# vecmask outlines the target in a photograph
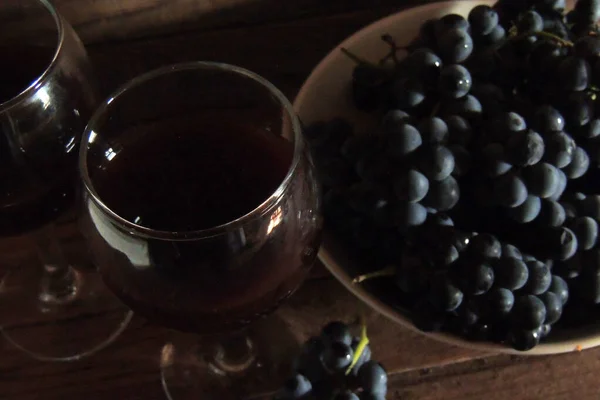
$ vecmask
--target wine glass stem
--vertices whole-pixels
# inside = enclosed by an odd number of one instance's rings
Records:
[[[242,373],[252,367],[256,360],[256,348],[254,343],[248,335],[244,332],[229,335],[226,339],[220,341],[216,346],[212,357],[209,361],[209,365],[214,372],[220,375],[237,374]]]
[[[44,304],[49,306],[66,304],[71,302],[76,298],[79,280],[79,276],[73,268],[68,264],[58,241],[55,226],[54,224],[50,224],[36,231],[33,235],[38,255],[43,267],[39,300]]]

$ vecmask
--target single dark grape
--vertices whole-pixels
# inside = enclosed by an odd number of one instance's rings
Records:
[[[531,10],[522,14],[516,24],[519,34],[540,32],[540,31],[544,30],[544,20],[542,16],[536,11]]]
[[[449,142],[457,145],[466,146],[470,143],[472,135],[472,130],[468,120],[458,115],[451,115],[447,117],[446,116],[445,120],[449,133]]]
[[[469,233],[456,230],[454,233],[452,242],[454,247],[460,252],[464,251],[468,246],[472,237],[473,236]]]
[[[575,54],[579,57],[586,59],[588,59],[600,56],[600,39],[596,36],[587,36],[587,35],[579,38],[575,43]]]
[[[344,159],[338,156],[325,156],[321,157],[315,156],[314,159],[317,167],[319,180],[323,185],[328,187],[343,186],[352,182],[355,176],[352,170],[351,164]]]
[[[540,12],[549,14],[559,12],[557,13],[563,14],[566,7],[566,0],[536,0],[535,5],[536,9],[540,10]]]
[[[543,159],[547,162],[559,168],[564,168],[571,163],[576,146],[576,144],[572,137],[564,132],[558,132],[547,137],[546,142],[544,155]]]
[[[391,156],[401,158],[411,153],[417,149],[422,145],[422,138],[420,132],[412,125],[405,123],[396,128],[388,134],[387,145],[387,151]]]
[[[590,195],[582,199],[580,203],[581,207],[580,208],[582,215],[591,217],[597,221],[600,221],[600,195]]]
[[[431,215],[428,219],[428,222],[430,222],[435,225],[440,226],[447,226],[451,227],[455,225],[453,221],[447,214],[443,213],[436,213],[435,215]]]
[[[401,228],[406,228],[411,226],[415,226],[422,225],[426,221],[427,217],[427,210],[419,203],[412,203],[402,202],[395,205],[393,213],[393,220],[396,225]]]
[[[565,191],[567,186],[568,181],[566,176],[564,172],[563,171],[559,169],[558,171],[559,183],[557,190],[549,199],[555,201],[559,200]]]
[[[407,171],[403,171],[395,176],[393,179],[394,192],[399,200],[411,202],[417,202],[422,200],[426,195],[429,189],[429,181],[423,174],[416,170],[412,169]]]
[[[565,24],[561,15],[546,15],[544,22],[544,31],[545,31],[565,40],[571,40],[571,33],[569,29],[566,24]]]
[[[365,392],[376,393],[381,393],[385,394],[387,390],[387,374],[383,366],[375,361],[371,360],[367,362],[360,368],[357,381],[359,385]]]
[[[544,198],[551,197],[558,189],[560,185],[557,168],[550,164],[543,162],[541,162],[523,169],[522,173],[523,179],[527,187],[529,193]]]
[[[582,262],[581,269],[578,281],[577,292],[574,291],[578,298],[584,299],[587,303],[594,304],[600,304],[600,249],[594,249],[585,253],[585,257],[582,257]]]
[[[340,371],[348,367],[352,361],[353,355],[353,351],[349,344],[338,342],[332,342],[325,346],[325,348],[321,356],[321,361],[326,369],[331,372]]]
[[[494,84],[490,83],[482,83],[472,86],[471,93],[479,100],[482,105],[483,111],[488,114],[494,114],[505,109],[506,98],[501,88]]]
[[[531,295],[523,295],[515,298],[515,303],[512,311],[513,325],[516,328],[528,330],[539,328],[544,322],[546,318],[546,311],[544,303],[537,296]]]
[[[515,298],[513,294],[510,290],[503,288],[492,288],[486,295],[487,299],[487,304],[488,312],[491,314],[492,318],[499,319],[509,314],[513,307]]]
[[[340,342],[349,345],[352,343],[352,336],[348,326],[344,323],[339,321],[332,321],[322,328],[321,335],[325,339],[325,343]]]
[[[546,317],[544,321],[545,324],[553,324],[559,320],[563,309],[563,305],[560,298],[555,294],[549,291],[540,295],[539,297],[543,302],[545,306],[546,310]]]
[[[359,396],[352,392],[348,391],[343,391],[345,392],[341,392],[336,395],[333,400],[360,400]]]
[[[528,196],[528,192],[526,187],[522,180],[517,176],[513,174],[506,174],[499,177],[494,183],[494,187],[493,192],[496,203],[502,206],[512,208],[517,207],[526,202]]]
[[[474,48],[474,44],[472,38],[466,30],[458,28],[446,30],[442,36],[438,36],[438,50],[441,57],[447,64],[454,64],[463,62],[470,56]]]
[[[471,27],[471,32],[475,35],[489,35],[498,25],[499,21],[499,17],[497,12],[490,7],[485,5],[480,5],[473,8],[470,12],[468,17],[468,21]]]
[[[469,23],[463,16],[456,14],[447,14],[436,21],[434,28],[436,36],[438,39],[446,34],[450,31],[455,29],[460,30],[467,32],[469,28]]]
[[[481,233],[471,238],[469,246],[469,253],[475,254],[483,259],[496,258],[500,258],[502,254],[502,248],[501,244],[496,237],[490,234],[486,233]]]
[[[447,178],[441,181],[430,181],[430,187],[426,197],[422,200],[423,205],[433,208],[439,211],[447,211],[453,208],[458,202],[460,195],[460,191],[458,183],[453,176],[448,176]]]
[[[540,161],[544,155],[545,149],[544,141],[538,133],[530,130],[529,132],[516,135],[512,135],[508,140],[506,148],[506,154],[508,158],[514,165],[523,166],[533,165]]]
[[[549,287],[548,291],[554,293],[560,299],[563,306],[567,303],[569,296],[569,287],[564,279],[557,275],[553,275],[550,287]]]
[[[541,199],[541,208],[539,214],[536,219],[537,223],[542,226],[555,227],[559,227],[565,222],[566,218],[566,213],[563,206],[559,203],[553,200],[547,199]]]
[[[515,258],[519,260],[522,260],[522,254],[520,250],[516,247],[510,244],[503,244],[502,247],[502,258]]]
[[[496,262],[494,270],[495,280],[496,286],[508,289],[513,291],[523,288],[529,279],[529,270],[526,264],[522,260],[512,257],[504,257]]]
[[[348,138],[340,148],[340,153],[344,159],[351,163],[355,163],[362,158],[376,150],[379,143],[377,136],[365,134],[363,135],[355,135]]]
[[[471,121],[477,119],[482,113],[483,108],[481,103],[475,96],[468,94],[463,97],[456,99],[451,98],[447,99],[442,103],[441,110],[444,115],[457,115]],[[453,93],[457,93],[452,89]]]
[[[457,282],[465,294],[472,295],[480,295],[487,292],[492,286],[494,282],[494,271],[490,265],[484,262],[473,262],[475,263],[470,263],[461,267],[460,276],[457,277]]]
[[[495,129],[499,131],[503,131],[507,136],[513,133],[525,131],[527,129],[527,125],[525,120],[522,116],[515,112],[501,112],[494,120]]]
[[[463,146],[454,144],[449,146],[449,149],[452,153],[454,157],[455,161],[455,166],[452,175],[459,177],[463,176],[467,174],[471,167],[471,153]]]
[[[585,139],[592,139],[600,136],[600,119],[596,118],[591,120],[586,124],[580,127],[577,131],[578,137]]]
[[[563,48],[553,41],[543,40],[537,42],[527,57],[528,68],[534,76],[542,77],[545,80],[552,79],[553,73],[556,71],[558,64],[562,59],[564,54],[563,52]]]
[[[571,230],[565,227],[551,229],[548,233],[547,244],[548,248],[554,256],[553,258],[556,258],[563,261],[569,259],[576,253],[578,246],[577,236]]]
[[[454,171],[455,161],[453,154],[449,149],[443,146],[431,146],[433,147],[422,148],[418,162],[420,169],[429,180],[441,181],[447,178]]]
[[[435,82],[438,80],[443,64],[441,59],[432,51],[426,48],[420,48],[411,53],[406,59],[404,63],[407,67],[410,74],[426,84],[430,82]]]
[[[390,174],[390,160],[383,154],[376,152],[370,152],[357,161],[354,166],[355,172],[362,180],[370,182],[377,182],[388,179]]]
[[[541,337],[541,330],[538,326],[538,328],[530,330],[516,328],[511,331],[509,335],[509,342],[515,350],[524,351],[530,350],[539,344]]]
[[[438,86],[440,95],[445,98],[456,99],[460,98],[468,94],[472,86],[472,78],[470,73],[464,66],[457,64],[448,65],[442,69],[439,80],[439,84]]]
[[[573,153],[571,163],[563,169],[566,175],[570,179],[577,179],[583,176],[588,170],[590,166],[590,159],[587,152],[581,147],[576,147]]]
[[[491,143],[482,149],[482,162],[483,172],[490,177],[497,177],[506,173],[512,169],[512,165],[507,161],[504,152],[504,148],[501,144],[495,143]]]
[[[595,24],[600,18],[600,0],[578,0],[575,5],[575,9],[574,9],[577,14],[578,22],[586,23],[589,25]]]
[[[422,119],[417,127],[422,137],[424,142],[430,144],[445,144],[448,140],[449,133],[449,129],[446,123],[441,119],[437,117],[431,117]]]
[[[549,324],[544,324],[540,329],[540,338],[543,339],[547,337],[551,332],[551,325]]]
[[[447,275],[441,274],[433,279],[429,293],[429,301],[440,311],[445,311],[447,312],[456,310],[462,302],[463,298],[463,294],[461,290],[453,284]]]
[[[589,123],[589,122],[593,117],[594,113],[593,106],[587,94],[583,92],[573,92],[566,97],[563,101],[563,103],[560,109],[566,121],[567,125],[575,129],[579,128]]]
[[[577,217],[567,225],[573,232],[577,238],[578,248],[581,250],[589,250],[593,248],[596,244],[598,240],[598,223],[591,217],[584,216],[582,217]]]
[[[393,82],[391,89],[391,102],[394,107],[407,110],[410,110],[418,106],[425,101],[426,94],[426,90],[423,85],[419,80],[406,78],[402,78]]]
[[[406,123],[411,123],[411,116],[406,112],[402,110],[398,109],[388,110],[384,116],[381,121],[381,127],[384,132],[394,131]]]
[[[509,216],[515,221],[523,224],[528,223],[536,219],[539,214],[541,210],[541,200],[539,197],[532,195],[528,195],[526,201],[522,204],[516,207],[509,209],[508,212]]]
[[[548,105],[543,105],[538,107],[535,111],[533,118],[532,124],[532,128],[544,134],[549,134],[553,132],[559,132],[563,130],[565,126],[565,122],[564,118],[560,112],[552,106]]]
[[[295,374],[285,382],[283,387],[273,396],[274,400],[292,400],[301,399],[310,394],[312,389],[312,385],[310,381],[304,376],[300,374]]]
[[[437,42],[435,33],[436,25],[439,19],[429,19],[422,24],[419,30],[419,36],[417,42],[422,46],[433,48],[437,47],[436,42]]]
[[[375,208],[382,205],[381,203],[387,202],[387,197],[384,189],[378,185],[368,182],[359,182],[349,187],[346,191],[347,204],[354,210],[363,214],[371,214]]]
[[[530,294],[537,295],[541,294],[547,291],[550,286],[552,278],[550,270],[546,264],[540,261],[531,261],[526,263],[528,268],[528,279],[527,283],[523,289],[526,293]]]

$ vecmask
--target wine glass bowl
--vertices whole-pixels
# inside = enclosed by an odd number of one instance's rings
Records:
[[[11,249],[0,254],[0,332],[8,342],[37,359],[49,361],[71,361],[93,353],[112,342],[128,324],[131,314],[115,297],[98,283],[97,274],[73,262],[73,254],[66,254],[61,238],[67,228],[72,241],[80,240],[73,224],[55,229],[61,219],[65,221],[74,213],[77,196],[77,160],[80,138],[85,126],[98,102],[93,71],[82,43],[70,25],[47,0],[7,0],[0,3],[0,47],[3,57],[0,67],[0,238],[3,248]],[[84,311],[89,317],[83,320],[73,317]],[[52,338],[51,342],[41,341],[39,337]],[[88,324],[97,326],[91,331]]]
[[[303,144],[299,123],[282,94],[266,80],[246,70],[225,64],[198,62],[166,67],[146,74],[125,85],[107,100],[94,115],[85,132],[81,149],[80,168],[85,189],[83,224],[91,248],[105,282],[132,310],[154,322],[182,331],[209,334],[235,330],[268,313],[294,292],[307,275],[317,253],[321,228],[319,195],[311,159]]]
[[[53,220],[67,209],[75,200],[76,165],[77,149],[82,131],[96,104],[96,96],[91,70],[84,47],[68,23],[47,2],[26,0],[21,2],[9,1],[2,5],[0,20],[3,27],[0,33],[0,49],[4,57],[0,72],[3,79],[0,88],[0,180],[0,235],[13,235],[29,231]],[[22,23],[26,17],[28,22],[34,15],[36,23]]]

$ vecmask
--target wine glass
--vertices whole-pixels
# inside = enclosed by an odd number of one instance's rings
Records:
[[[249,71],[232,65],[209,62],[195,62],[165,67],[138,77],[119,89],[94,114],[85,131],[80,152],[80,173],[85,188],[82,224],[97,264],[106,284],[136,313],[154,322],[179,331],[200,334],[190,345],[175,341],[164,346],[161,358],[163,383],[169,399],[207,398],[207,381],[217,376],[235,379],[257,366],[256,345],[243,329],[257,319],[270,313],[299,287],[316,258],[321,235],[320,199],[312,162],[303,141],[299,122],[285,96],[268,81]]]
[[[73,219],[77,195],[77,157],[80,139],[87,121],[98,103],[91,70],[84,47],[72,28],[47,0],[3,0],[0,4],[0,52],[2,59],[0,66],[0,332],[10,343],[40,360],[74,360],[94,352],[108,344],[127,326],[132,314],[111,292],[105,289],[99,276],[75,250],[84,242],[68,222]]]

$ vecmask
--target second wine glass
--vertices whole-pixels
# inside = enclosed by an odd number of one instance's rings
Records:
[[[220,63],[197,62],[166,67],[134,79],[111,96],[93,116],[84,134],[80,156],[80,170],[85,189],[83,225],[96,261],[107,285],[138,314],[169,328],[219,338],[217,347],[180,347],[176,343],[167,344],[162,351],[162,370],[165,389],[170,399],[207,398],[207,388],[201,384],[209,376],[230,376],[241,373],[252,366],[256,356],[254,342],[238,331],[258,318],[271,312],[299,287],[316,258],[321,236],[320,197],[311,160],[303,141],[299,122],[286,98],[268,81],[245,69]]]

